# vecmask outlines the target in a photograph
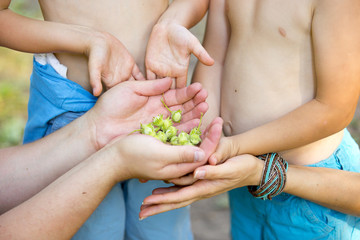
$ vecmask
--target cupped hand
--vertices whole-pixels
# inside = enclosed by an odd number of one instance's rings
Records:
[[[212,197],[236,188],[251,185],[259,185],[263,163],[264,162],[251,155],[241,155],[230,159],[223,163],[215,166],[207,165],[199,167],[195,170],[195,178],[200,179],[191,185],[183,187],[178,186],[174,186],[167,188],[163,188],[155,189],[151,195],[144,199],[139,216],[141,219],[164,212],[186,206],[196,201],[203,199]]]
[[[198,162],[204,161],[205,153],[201,148],[193,146],[176,146],[165,144],[153,137],[147,135],[136,134],[116,139],[104,148],[107,151],[112,151],[114,154],[114,161],[119,161],[117,172],[121,173],[118,180],[134,178],[140,178],[146,180],[155,179],[164,180],[169,179],[175,176],[181,176],[195,170],[194,169],[198,166]]]
[[[110,34],[105,32],[100,32],[90,39],[88,50],[85,54],[89,57],[88,64],[90,79],[90,85],[92,86],[94,95],[98,96],[103,92],[102,82],[105,86],[107,90],[119,83],[133,78],[137,80],[145,80],[145,79],[135,61],[122,43],[116,38]]]
[[[140,123],[147,123],[151,122],[153,118],[159,114],[166,116],[170,115],[168,111],[161,102],[162,97],[165,101],[166,105],[173,109],[181,109],[183,113],[183,117],[180,125],[176,126],[179,130],[188,131],[199,124],[199,119],[202,113],[207,112],[208,106],[206,102],[207,92],[202,88],[201,84],[196,83],[184,88],[169,90],[172,82],[170,78],[145,81],[129,81],[116,85],[101,96],[95,106],[89,112],[88,117],[90,124],[95,146],[98,149],[102,147],[116,137],[128,135],[132,131],[140,128]]]
[[[187,76],[191,53],[193,53],[199,60],[201,62],[206,65],[212,65],[214,61],[203,47],[197,38],[186,28],[176,23],[171,23],[169,24],[157,24],[154,26],[147,46],[145,62],[146,67],[147,79],[154,79],[157,77],[169,77],[176,78],[176,87],[178,88],[185,87],[187,82]]]

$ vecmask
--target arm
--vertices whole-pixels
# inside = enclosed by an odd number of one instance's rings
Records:
[[[199,62],[196,67],[193,77],[193,82],[199,82],[208,92],[207,102],[209,105],[209,109],[204,118],[204,126],[207,126],[210,121],[216,117],[220,116],[220,97],[221,83],[224,61],[225,61],[226,53],[230,36],[230,30],[228,21],[225,12],[225,1],[210,1],[206,30],[203,45],[214,59],[214,64],[210,67]]]
[[[260,182],[262,170],[264,166],[264,162],[251,155],[240,155],[229,159],[224,163],[214,166],[208,165],[199,167],[195,171],[195,178],[201,179],[190,186],[182,187],[179,186],[154,190],[152,195],[144,199],[144,205],[139,215],[143,218],[166,211],[186,206],[196,201],[214,196],[236,188],[251,185],[258,185]],[[351,172],[326,168],[311,167],[307,167],[295,165],[289,165],[287,173],[287,179],[284,192],[306,199],[324,206],[350,215],[360,216],[360,204],[358,200],[360,197],[359,184],[360,186],[360,173]]]
[[[360,17],[358,13],[360,9],[359,2],[352,0],[344,1],[319,1],[315,7],[312,25],[312,39],[314,55],[316,79],[316,95],[314,99],[282,117],[276,120],[238,135],[224,139],[220,144],[218,150],[211,162],[219,162],[242,153],[249,153],[255,155],[271,152],[277,152],[298,147],[319,140],[342,130],[350,123],[353,117],[359,97],[360,89],[360,64],[360,32],[354,30],[360,28]]]
[[[203,92],[199,83],[182,89],[170,90],[171,80],[167,78],[154,81],[129,81],[118,85],[103,94],[94,107],[82,117],[56,132],[34,143],[12,148],[0,150],[0,213],[4,212],[24,201],[35,194],[64,173],[118,136],[125,136],[135,129],[139,128],[140,122],[150,122],[153,116],[162,113],[166,116],[167,112],[160,100],[163,92],[168,106],[183,109],[183,123],[178,129],[188,130],[196,126],[199,122],[200,113],[207,111],[206,96],[201,93]],[[121,99],[127,99],[126,103]]]
[[[106,195],[117,182],[132,178],[157,179],[167,179],[174,176],[179,176],[193,170],[196,162],[201,162],[206,154],[200,149],[193,146],[172,146],[164,144],[152,137],[141,135],[132,135],[115,141],[73,168],[36,195],[30,199],[0,216],[0,239],[70,239],[86,220],[105,197]]]
[[[89,59],[90,83],[94,89],[93,94],[99,96],[102,90],[101,80],[108,88],[112,87],[117,83],[129,79],[132,74],[135,79],[143,79],[142,75],[131,56],[119,40],[107,33],[97,31],[87,27],[37,20],[24,17],[13,12],[8,7],[11,0],[0,0],[0,46],[11,48],[19,51],[35,53],[56,52],[69,52],[81,54],[85,54]],[[114,67],[118,65],[122,66],[117,69]]]
[[[177,79],[176,84],[177,87],[182,87],[186,86],[187,80],[187,75],[191,52],[203,63],[207,65],[213,65],[213,60],[202,46],[198,39],[188,30],[203,18],[208,7],[208,0],[200,0],[196,1],[188,0],[174,0],[153,28],[148,44],[146,52],[146,57],[145,61],[148,79],[155,79],[156,76],[168,76]]]

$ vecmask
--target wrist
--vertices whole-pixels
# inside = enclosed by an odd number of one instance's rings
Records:
[[[249,186],[256,186],[260,185],[261,180],[262,176],[262,174],[264,166],[264,161],[261,160],[254,156],[251,156],[254,161],[254,165],[250,175],[249,176]]]

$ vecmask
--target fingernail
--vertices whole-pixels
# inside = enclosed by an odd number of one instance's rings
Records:
[[[194,176],[196,179],[204,179],[205,175],[205,170],[196,170]]]
[[[194,154],[194,162],[202,161],[205,157],[205,156],[204,152],[200,151],[196,151]]]
[[[145,219],[147,217],[139,217],[139,221],[141,221]]]

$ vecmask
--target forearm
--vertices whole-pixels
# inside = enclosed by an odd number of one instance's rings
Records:
[[[327,168],[307,167],[292,165],[288,168],[287,181],[284,191],[327,207],[341,212],[353,215],[360,216],[360,203],[358,200],[360,197],[359,184],[360,186],[360,174],[358,173],[332,169]]]
[[[15,50],[34,53],[59,52],[87,53],[91,40],[96,36],[101,34],[86,27],[44,21],[27,18],[17,14],[8,9],[4,9],[0,11],[0,46],[8,47]]]
[[[0,239],[70,239],[92,213],[108,193],[116,182],[123,179],[117,179],[121,174],[121,169],[116,170],[115,161],[120,161],[111,157],[108,151],[100,151],[85,161],[79,164],[36,195],[25,202],[0,216]]]
[[[198,23],[202,19],[206,12],[208,8],[209,0],[195,0],[197,1],[189,0],[174,0],[168,8],[160,18],[158,23],[163,24],[168,24],[169,22],[173,22],[181,25],[189,29]]]
[[[350,122],[354,113],[355,109],[353,108],[346,112],[345,108],[341,109],[325,104],[314,99],[280,118],[266,124],[255,128],[241,134],[230,137],[230,138],[237,150],[236,155],[243,153],[249,153],[254,155],[258,155],[271,152],[278,152],[303,146],[329,136],[345,128]]]
[[[0,213],[8,210],[34,195],[64,173],[96,151],[91,128],[85,117],[81,117],[60,130],[37,141],[29,144],[0,150]]]
[[[288,168],[286,176],[287,176],[284,192],[297,196],[334,210],[348,214],[360,216],[360,203],[358,200],[360,197],[359,185],[360,187],[360,174],[356,172],[351,172],[342,170],[317,167],[309,167],[290,164]],[[252,185],[258,185],[261,180],[264,162],[252,156],[250,157],[257,163],[253,165],[257,167],[251,171],[253,177],[248,179],[247,184]]]

